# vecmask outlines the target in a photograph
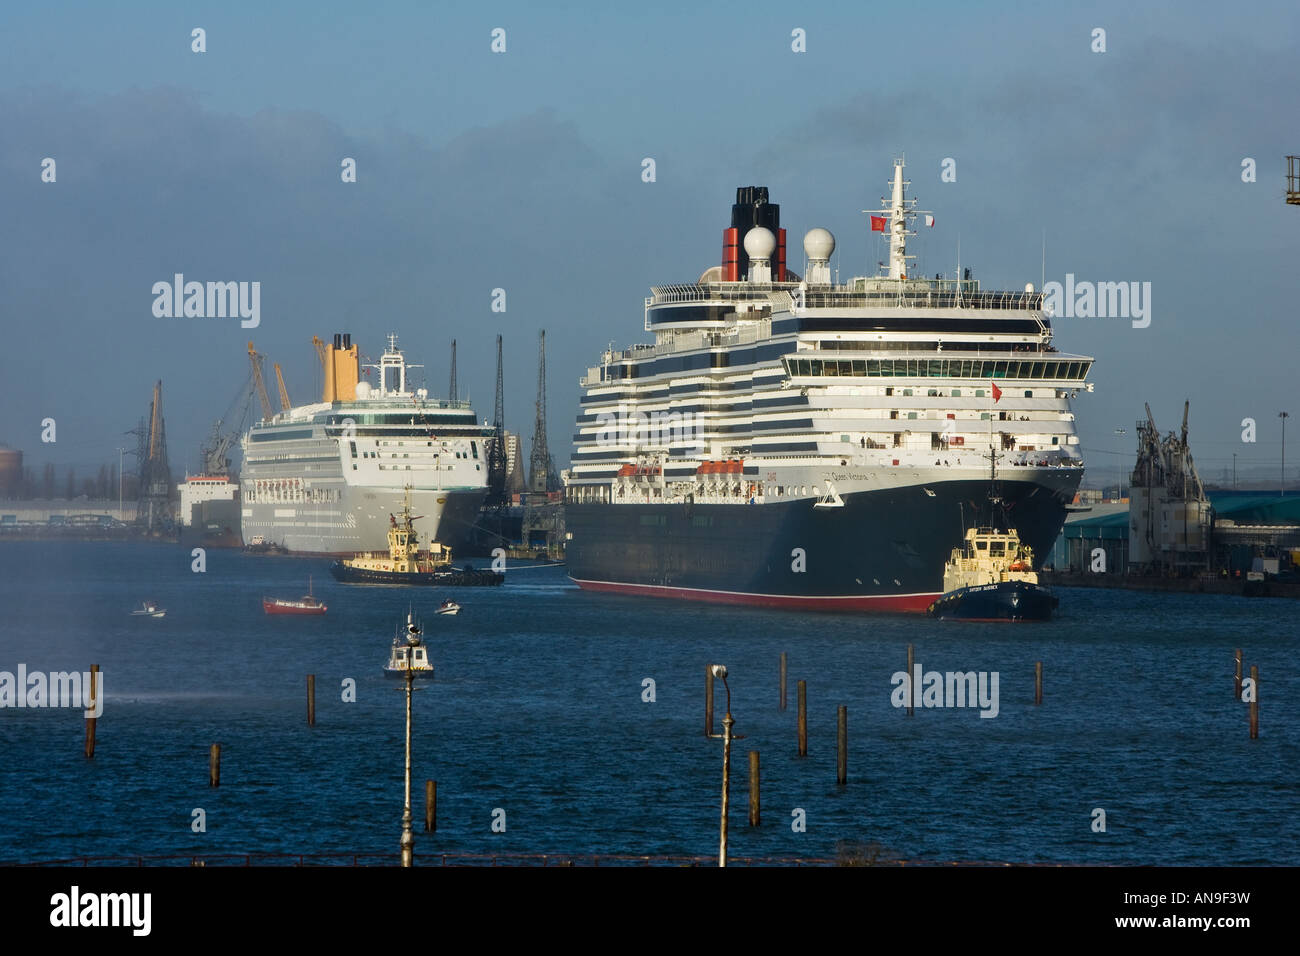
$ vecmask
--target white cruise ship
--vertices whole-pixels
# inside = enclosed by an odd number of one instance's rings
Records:
[[[277,544],[293,552],[338,555],[386,549],[391,516],[401,513],[408,487],[419,535],[457,550],[475,522],[486,490],[488,425],[477,422],[469,402],[431,399],[425,389],[408,389],[406,362],[393,334],[375,369],[375,384],[361,380],[358,350],[348,334],[339,334],[323,350],[325,380],[321,402],[290,409],[252,426],[242,441],[244,462],[241,472],[241,528],[243,540]]]
[[[645,328],[655,342],[606,352],[584,377],[571,464],[565,473],[569,576],[586,588],[652,596],[817,609],[924,611],[941,592],[945,562],[989,498],[990,455],[996,455],[1001,497],[1022,540],[1044,554],[1058,535],[1084,470],[1069,399],[1086,389],[1092,358],[1058,352],[1040,291],[988,292],[967,274],[950,280],[913,275],[906,245],[915,211],[899,159],[893,168],[892,193],[872,225],[888,227],[889,261],[880,274],[835,282],[829,265],[836,241],[826,229],[814,228],[804,238],[806,277],[789,270],[779,207],[768,202],[766,187],[742,187],[723,235],[723,259],[692,284],[655,287],[645,304]]]

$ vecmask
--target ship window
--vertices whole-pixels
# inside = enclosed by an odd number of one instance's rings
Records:
[[[357,455],[357,447],[355,441],[351,441],[350,444],[351,457],[356,459]]]
[[[913,396],[913,389],[904,389],[902,394],[905,396]]]
[[[1025,390],[1024,397],[1029,398],[1033,397],[1033,390]]]
[[[975,397],[985,397],[985,389],[975,389]]]
[[[357,470],[357,465],[354,463],[352,466],[353,470]]]
[[[976,548],[979,550],[987,550],[987,542],[983,541],[976,541]]]
[[[918,412],[908,412],[907,416],[909,420],[914,420],[918,418]]]
[[[961,389],[951,389],[951,397],[961,397]]]
[[[894,393],[894,389],[891,387],[887,387],[885,390],[885,396],[892,396]]]
[[[940,392],[936,389],[929,389],[927,392],[927,397],[938,397]]]
[[[989,412],[983,412],[980,416],[980,420],[989,420],[991,416]]]
[[[1059,444],[1059,436],[1053,436],[1052,439],[1052,444],[1055,445]]]
[[[477,445],[475,441],[471,441],[471,448],[473,456],[476,460],[478,458],[478,454]]]
[[[899,415],[898,410],[890,410],[890,420],[894,420],[898,419]]]

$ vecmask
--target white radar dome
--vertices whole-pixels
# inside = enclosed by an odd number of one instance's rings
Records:
[[[832,233],[826,229],[818,227],[810,230],[805,236],[803,242],[804,250],[809,260],[829,260],[835,249],[835,239]]]
[[[748,256],[753,259],[770,259],[776,247],[776,238],[770,230],[764,227],[755,227],[746,233],[744,240],[744,247]]]
[[[355,389],[356,399],[366,399],[370,398],[371,386],[368,382],[363,381],[356,384]]]

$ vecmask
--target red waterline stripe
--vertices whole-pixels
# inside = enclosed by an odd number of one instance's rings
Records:
[[[939,593],[901,595],[859,596],[812,596],[774,595],[583,580],[570,578],[583,589],[607,592],[727,604],[826,611],[858,610],[863,611],[924,613]]]

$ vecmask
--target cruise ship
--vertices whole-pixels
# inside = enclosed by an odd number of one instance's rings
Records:
[[[660,286],[645,300],[644,325],[655,341],[605,353],[585,375],[570,467],[564,472],[568,573],[582,588],[660,597],[821,610],[924,612],[941,593],[945,563],[986,502],[993,455],[1009,520],[1036,554],[1049,552],[1084,473],[1070,399],[1087,390],[1092,358],[1058,351],[1041,291],[985,291],[967,271],[954,278],[914,276],[907,247],[917,210],[899,159],[894,166],[890,194],[870,222],[888,241],[889,257],[877,274],[835,282],[830,268],[836,241],[828,230],[813,227],[804,237],[805,276],[786,265],[786,231],[765,187],[741,187],[723,238],[722,260],[692,284]]]
[[[338,334],[321,351],[324,382],[321,402],[289,409],[253,425],[242,440],[244,462],[240,477],[242,540],[274,544],[296,553],[343,555],[385,549],[392,516],[402,512],[408,489],[419,535],[454,549],[461,546],[473,525],[486,492],[487,458],[485,443],[493,429],[477,421],[469,402],[432,399],[424,388],[408,388],[408,366],[393,334],[377,365],[365,366],[377,373],[375,383],[361,380],[358,348],[347,334]]]

